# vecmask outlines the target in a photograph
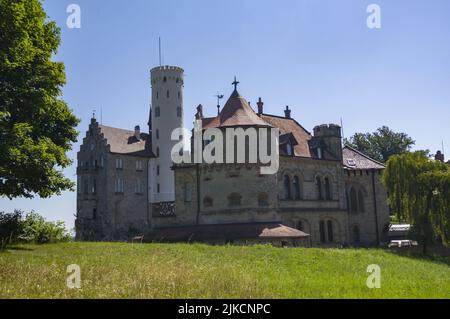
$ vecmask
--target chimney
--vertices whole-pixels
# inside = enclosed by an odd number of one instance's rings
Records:
[[[444,162],[444,155],[441,151],[437,151],[436,155],[435,156],[435,160],[437,161]]]
[[[197,120],[202,119],[203,119],[203,107],[200,103],[197,107],[197,111],[195,115],[195,117]]]
[[[290,111],[289,106],[286,106],[286,108],[284,112],[285,112],[285,117],[289,119],[291,118],[291,109]]]
[[[263,113],[263,108],[264,102],[263,104],[262,100],[260,96],[257,103],[258,111],[258,115],[264,114]]]
[[[135,127],[135,132],[134,134],[137,140],[140,140],[140,126],[138,125],[136,126]]]

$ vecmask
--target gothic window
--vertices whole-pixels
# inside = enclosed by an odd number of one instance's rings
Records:
[[[357,196],[356,190],[352,187],[350,190],[350,195],[349,193],[350,201],[350,213],[355,213],[358,211]]]
[[[320,237],[320,241],[321,243],[325,243],[326,242],[325,225],[325,221],[321,220],[323,221],[320,221],[319,225]]]
[[[158,106],[156,107],[155,108],[155,116],[156,118],[160,117],[160,107]]]
[[[182,117],[182,109],[179,105],[177,108],[177,117]]]
[[[284,175],[284,181],[283,185],[284,187],[284,191],[285,199],[288,200],[292,199],[291,189],[290,184],[290,179],[289,175]]]
[[[207,196],[205,197],[204,197],[203,201],[203,205],[205,208],[212,207],[213,205],[213,199],[211,197]]]
[[[364,212],[365,210],[364,205],[365,207],[364,202],[364,196],[362,190],[359,190],[358,193],[358,204],[359,212]]]
[[[185,183],[184,188],[184,198],[185,202],[191,202],[192,200],[192,187],[191,183],[187,182],[189,183]]]
[[[353,243],[360,243],[360,234],[359,227],[355,225],[352,230]]]
[[[330,200],[332,199],[330,186],[330,182],[328,177],[327,176],[324,180],[325,194],[325,196],[326,200]]]
[[[321,179],[320,177],[316,177],[317,196],[318,200],[323,200],[322,185]]]
[[[333,222],[330,220],[328,220],[327,223],[327,228],[328,242],[332,242],[334,241],[333,234]]]
[[[117,158],[119,159],[116,159],[116,169],[123,169],[123,160],[121,158]]]
[[[294,196],[295,200],[300,200],[301,198],[301,193],[300,180],[298,176],[294,176],[293,180],[294,192]]]
[[[157,90],[156,95],[156,99],[159,99],[159,92]]]
[[[236,193],[231,193],[228,197],[229,206],[240,206],[241,204],[242,196],[240,194]]]
[[[118,193],[123,193],[124,191],[124,182],[122,178],[116,178],[115,185],[115,192]]]
[[[258,204],[260,207],[264,207],[269,205],[268,200],[268,194],[263,192],[264,193],[259,193],[258,196]]]

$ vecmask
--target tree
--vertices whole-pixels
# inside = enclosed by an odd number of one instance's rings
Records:
[[[431,160],[422,152],[414,152],[405,154],[392,156],[387,162],[387,166],[383,175],[383,181],[389,194],[388,199],[390,205],[399,221],[409,222],[412,226],[410,234],[422,244],[425,252],[428,244],[432,242],[436,237],[440,237],[444,245],[450,245],[450,170],[448,166],[438,161]]]
[[[21,197],[32,198],[37,194],[42,197],[48,197],[74,187],[73,183],[63,175],[62,169],[71,164],[66,154],[77,137],[76,127],[79,121],[61,98],[61,88],[66,82],[64,63],[54,62],[50,59],[55,54],[60,43],[60,30],[53,21],[46,21],[47,17],[39,0],[0,0],[0,195],[10,198]]]
[[[344,143],[380,162],[386,162],[391,156],[408,152],[415,143],[416,142],[405,133],[396,133],[386,126],[383,127],[379,128],[373,133],[357,133],[348,139],[344,139]]]

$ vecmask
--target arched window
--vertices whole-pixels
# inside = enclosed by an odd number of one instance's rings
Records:
[[[264,193],[259,193],[258,196],[258,204],[260,207],[264,207],[269,205],[268,202],[268,194],[263,192]]]
[[[352,187],[350,190],[350,201],[349,199],[350,205],[350,213],[356,213],[358,211],[357,198],[357,194],[354,188]]]
[[[205,208],[210,207],[214,206],[213,205],[213,199],[211,197],[207,196],[205,197],[204,197],[203,201],[203,205]]]
[[[178,91],[178,99],[181,99],[181,93],[182,92]]]
[[[318,200],[323,200],[322,185],[321,179],[320,177],[316,177],[317,196]]]
[[[158,106],[156,107],[155,108],[155,116],[156,118],[160,117],[160,107]]]
[[[365,207],[364,202],[364,196],[362,190],[359,190],[358,193],[358,209],[359,207],[358,211],[360,212],[364,212],[365,210],[364,205]]]
[[[156,99],[159,99],[159,92],[157,90],[156,95]]]
[[[290,184],[290,177],[288,175],[284,175],[284,187],[285,199],[288,200],[292,199],[291,189]]]
[[[360,234],[359,227],[355,225],[354,227],[353,225],[352,233],[352,237],[353,243],[360,243]]]
[[[330,182],[328,177],[327,176],[324,180],[325,194],[325,195],[326,200],[331,200],[332,198],[331,193]]]
[[[157,147],[156,152],[156,156],[159,157],[160,152],[159,151],[159,147]]]
[[[328,242],[332,242],[334,241],[333,232],[333,222],[330,220],[328,220],[327,223],[327,230],[328,238]]]
[[[294,176],[293,180],[294,190],[294,196],[295,200],[299,200],[301,199],[301,195],[300,180],[298,176]]]
[[[242,196],[238,193],[232,193],[228,196],[229,206],[240,206],[241,204]]]

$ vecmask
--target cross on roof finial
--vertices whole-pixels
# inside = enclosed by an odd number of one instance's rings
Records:
[[[96,117],[96,110],[93,110],[93,115],[92,116],[94,120]]]
[[[234,82],[231,84],[234,85],[234,90],[236,91],[237,90],[237,86],[240,82],[237,81],[236,76],[234,76]]]

